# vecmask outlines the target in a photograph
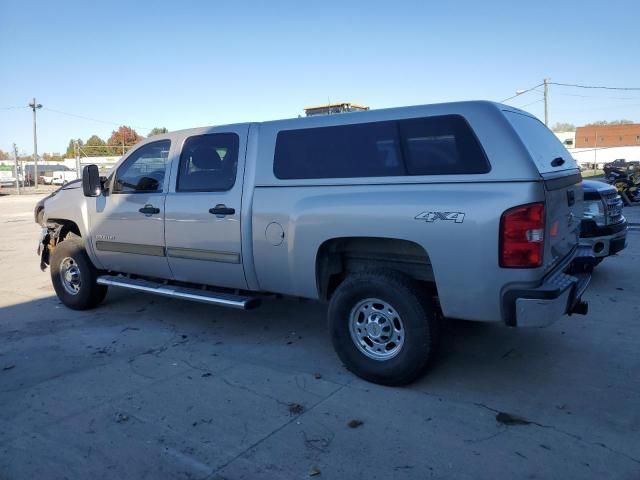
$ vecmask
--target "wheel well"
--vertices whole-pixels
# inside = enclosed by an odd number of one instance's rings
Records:
[[[316,278],[320,298],[328,299],[343,280],[350,273],[374,269],[389,269],[401,272],[418,281],[426,283],[431,287],[435,288],[435,279],[430,259],[423,247],[414,242],[400,239],[372,237],[346,237],[327,240],[321,245],[316,256]]]
[[[64,240],[68,233],[73,233],[80,237],[82,236],[79,228],[77,224],[71,220],[59,219],[49,219],[47,222],[48,227],[55,232],[56,242]]]

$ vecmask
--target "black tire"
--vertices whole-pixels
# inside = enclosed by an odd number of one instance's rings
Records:
[[[53,250],[50,261],[50,267],[52,283],[58,297],[65,306],[75,310],[84,310],[94,308],[105,298],[107,291],[107,286],[97,284],[96,282],[99,272],[92,264],[79,237],[70,232]],[[79,272],[80,281],[76,294],[72,293],[66,288],[60,273],[63,262],[76,267]]]
[[[423,374],[436,350],[439,337],[439,329],[440,315],[426,291],[421,291],[415,282],[400,273],[385,271],[376,271],[352,274],[341,283],[331,298],[328,314],[330,335],[336,352],[346,367],[356,375],[370,382],[386,385],[402,385],[410,383]],[[352,338],[350,325],[352,312],[367,299],[372,298],[381,300],[394,308],[401,320],[404,342],[394,356],[385,360],[371,358],[361,350],[367,346],[361,342],[362,348]],[[356,330],[358,325],[354,323]]]
[[[36,216],[36,221],[39,225],[44,226],[45,226],[44,221],[44,208],[40,208]]]

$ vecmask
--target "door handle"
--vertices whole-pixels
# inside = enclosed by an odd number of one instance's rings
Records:
[[[219,204],[214,207],[209,209],[209,213],[222,216],[235,214],[235,209],[233,208],[227,207],[227,206],[223,204]]]
[[[147,215],[158,214],[160,213],[160,209],[152,206],[153,205],[145,205],[145,206],[139,209],[139,212],[144,214]]]

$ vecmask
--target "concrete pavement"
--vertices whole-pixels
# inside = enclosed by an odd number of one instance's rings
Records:
[[[455,321],[450,324],[437,361],[423,379],[406,388],[385,388],[358,380],[340,365],[327,336],[324,306],[295,300],[267,300],[257,311],[243,312],[114,290],[97,310],[85,312],[68,311],[54,296],[48,273],[40,273],[35,250],[39,227],[33,223],[32,208],[38,197],[0,197],[0,478],[185,479],[279,479],[312,478],[346,479],[501,478],[640,478],[640,282],[640,232],[630,232],[630,248],[599,266],[587,295],[591,310],[587,317],[566,317],[545,330],[516,330],[498,326]]]

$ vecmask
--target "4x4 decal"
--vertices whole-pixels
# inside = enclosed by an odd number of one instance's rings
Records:
[[[423,212],[413,217],[417,220],[423,220],[431,223],[437,220],[444,220],[453,221],[456,223],[463,223],[465,215],[465,213],[461,212]]]

